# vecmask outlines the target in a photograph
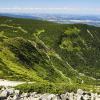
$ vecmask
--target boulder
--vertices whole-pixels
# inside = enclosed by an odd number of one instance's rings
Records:
[[[0,94],[0,97],[7,97],[8,95],[8,94],[7,90],[3,90]]]
[[[61,100],[69,100],[69,93],[68,92],[65,94],[61,94],[60,96]]]
[[[87,94],[83,96],[83,100],[91,100],[90,96]]]
[[[9,88],[5,90],[9,93],[7,94],[11,95],[14,94],[14,88]]]
[[[55,95],[57,96],[57,100],[62,100],[60,94]]]
[[[47,100],[57,100],[57,96],[53,94],[49,94],[51,95],[48,95]]]
[[[13,100],[20,100],[20,98],[19,94],[15,94],[13,97]]]
[[[29,96],[28,95],[28,93],[22,93],[21,96],[21,98]]]
[[[9,96],[8,96],[6,100],[13,100],[13,98]]]
[[[33,97],[38,93],[36,92],[34,92],[29,94],[31,95],[29,96]]]
[[[95,97],[96,99],[94,100],[100,100],[100,95],[96,95]]]
[[[40,100],[57,100],[57,96],[53,94],[45,94],[41,96]]]
[[[72,93],[69,93],[69,100],[75,100],[74,97],[74,95],[75,97],[74,92],[70,92]]]
[[[84,92],[82,89],[78,89],[77,92],[78,95],[82,95]]]
[[[91,93],[91,100],[95,100],[95,94],[93,93]]]
[[[43,94],[40,98],[40,100],[48,100],[47,97],[49,96],[48,92],[47,94]]]
[[[16,94],[20,94],[20,91],[19,90],[15,90],[14,93]]]
[[[77,94],[76,95],[77,100],[83,100],[82,97],[83,99],[83,95]]]
[[[38,94],[35,92],[32,93],[31,92],[29,97],[27,97],[27,100],[40,100],[40,97],[43,95],[39,94]],[[24,100],[26,100],[25,98]]]

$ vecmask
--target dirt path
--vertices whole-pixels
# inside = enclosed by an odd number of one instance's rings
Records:
[[[1,79],[0,80],[0,86],[6,86],[4,87],[10,86],[12,87],[22,84],[27,82],[16,81],[12,81]]]

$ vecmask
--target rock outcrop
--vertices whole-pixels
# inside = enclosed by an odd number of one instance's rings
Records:
[[[77,93],[71,92],[72,93],[67,92],[63,94],[51,94],[47,93],[43,94],[40,94],[36,92],[30,93],[21,93],[20,90],[17,90],[13,88],[2,88],[0,91],[0,100],[100,100],[100,95],[99,95],[96,93],[91,93],[84,91],[80,89],[77,90]]]

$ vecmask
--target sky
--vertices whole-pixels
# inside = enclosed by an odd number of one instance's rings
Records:
[[[14,12],[23,13],[61,13],[76,14],[99,14],[100,16],[100,0],[0,0],[0,12],[7,13],[5,12],[10,13]]]

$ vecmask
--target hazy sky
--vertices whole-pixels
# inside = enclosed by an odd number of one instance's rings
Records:
[[[0,12],[24,12],[29,13],[27,12],[35,13],[33,12],[46,13],[63,13],[78,14],[100,14],[100,0],[0,0]]]

